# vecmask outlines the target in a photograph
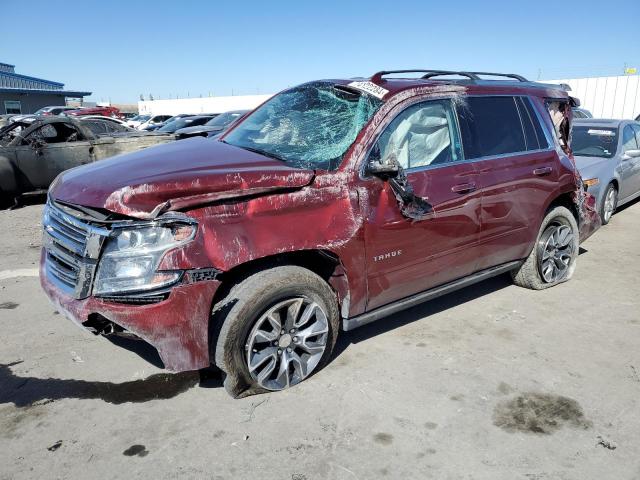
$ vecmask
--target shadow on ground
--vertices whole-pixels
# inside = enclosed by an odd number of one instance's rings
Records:
[[[218,387],[222,385],[219,376],[213,371],[207,370],[187,372],[175,374],[167,373],[155,374],[143,379],[119,383],[87,381],[83,380],[48,378],[39,378],[28,376],[23,376],[13,373],[12,367],[23,362],[17,362],[6,365],[0,363],[0,404],[14,403],[16,407],[26,407],[36,404],[47,403],[62,399],[99,399],[111,404],[140,403],[160,399],[170,399],[198,385],[205,388]]]
[[[340,332],[334,351],[332,362],[351,344],[358,343],[391,331],[410,323],[477,299],[481,297],[495,292],[512,285],[510,274],[504,274],[451,293],[382,319],[349,332]]]

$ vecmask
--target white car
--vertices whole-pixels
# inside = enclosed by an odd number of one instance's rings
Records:
[[[89,119],[93,119],[102,120],[121,125],[127,127],[129,127],[128,122],[125,121],[120,119],[111,117],[107,117],[100,115],[89,115],[85,116],[79,117],[84,120]]]
[[[150,125],[158,125],[163,123],[167,120],[173,116],[170,115],[139,115],[135,117],[127,122],[127,126],[141,130]]]

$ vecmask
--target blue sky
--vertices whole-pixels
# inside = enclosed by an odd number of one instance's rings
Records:
[[[0,14],[4,19],[0,46],[0,61],[17,65],[16,72],[62,82],[69,88],[94,91],[93,101],[135,102],[141,94],[157,97],[270,93],[311,79],[367,76],[380,69],[419,68],[467,69],[517,72],[535,80],[540,76],[545,79],[622,73],[625,64],[640,67],[639,29],[640,0],[524,2],[516,1],[364,1],[175,1],[156,0],[152,2],[110,0],[53,2],[49,0],[23,2],[0,0]]]

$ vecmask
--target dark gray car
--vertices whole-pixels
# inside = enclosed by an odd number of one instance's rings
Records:
[[[219,134],[223,132],[233,124],[237,120],[250,111],[248,110],[237,110],[223,113],[210,120],[202,125],[183,128],[179,129],[175,133],[178,139],[182,139],[197,136],[209,136]]]
[[[640,123],[634,121],[587,119],[575,119],[573,127],[572,147],[578,169],[589,192],[595,196],[603,224],[607,224],[617,207],[640,197]]]
[[[30,121],[17,121],[0,129],[0,204],[6,205],[28,192],[44,192],[59,173],[68,169],[123,153],[139,150],[150,146],[175,140],[175,135],[147,133],[136,131],[97,133],[99,126],[71,118],[56,116],[41,118],[29,118]]]

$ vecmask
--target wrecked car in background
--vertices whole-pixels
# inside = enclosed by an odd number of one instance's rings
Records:
[[[76,119],[65,117],[41,117],[31,116],[7,125],[0,130],[0,205],[9,206],[25,193],[44,192],[57,175],[68,169],[127,152],[135,151],[155,145],[175,140],[173,135],[146,134],[123,127],[106,119]]]
[[[193,138],[74,169],[61,175],[51,188],[43,219],[45,235],[40,267],[41,286],[59,311],[93,333],[135,335],[156,347],[166,368],[175,372],[217,365],[225,375],[225,388],[233,397],[285,389],[306,379],[327,363],[340,330],[351,330],[417,304],[508,271],[517,285],[541,290],[571,279],[577,262],[579,241],[587,238],[599,225],[593,197],[585,192],[570,153],[571,100],[561,87],[532,83],[516,75],[498,76],[504,80],[483,80],[485,73],[424,71],[379,72],[369,79],[315,81],[286,90],[268,100],[217,140]],[[391,78],[410,73],[421,78]]]

